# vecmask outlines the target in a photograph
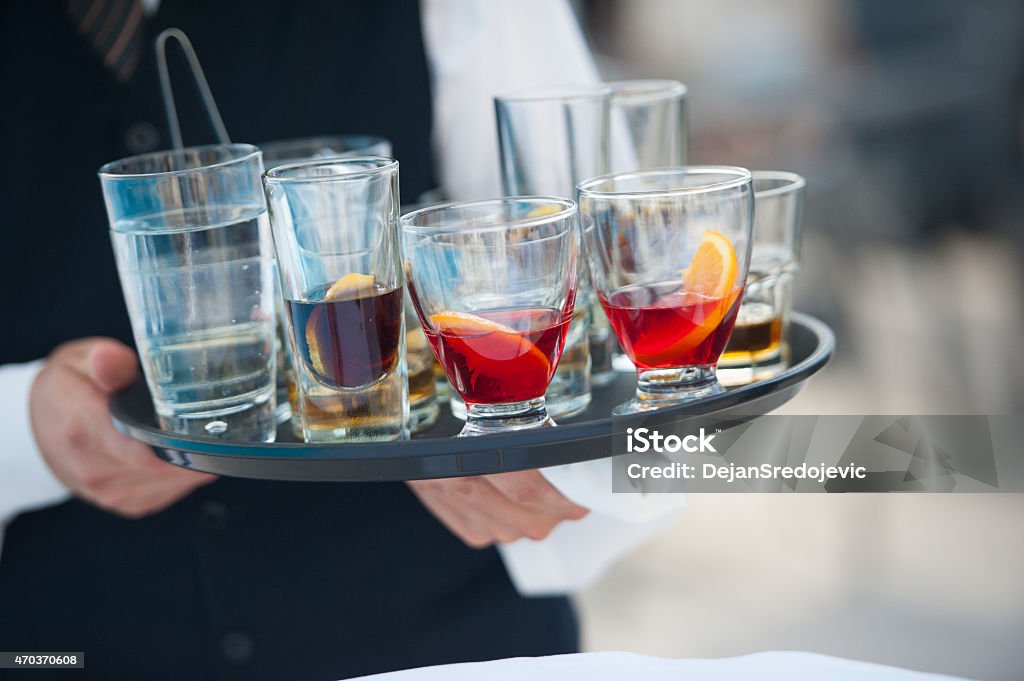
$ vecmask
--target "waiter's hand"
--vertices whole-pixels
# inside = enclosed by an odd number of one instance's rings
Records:
[[[525,537],[536,540],[546,538],[554,527],[564,520],[577,520],[584,517],[589,511],[567,499],[536,470],[469,477],[414,481],[408,483],[423,504],[451,531],[470,547],[483,548],[496,542],[507,543]]]
[[[130,348],[112,339],[88,338],[63,344],[52,353],[32,386],[30,397],[31,425],[40,451],[53,473],[78,496],[103,508],[127,517],[137,518],[159,511],[186,495],[197,486],[213,481],[215,476],[182,469],[158,460],[147,446],[116,431],[107,410],[107,401],[111,393],[132,383],[138,374],[137,356]]]

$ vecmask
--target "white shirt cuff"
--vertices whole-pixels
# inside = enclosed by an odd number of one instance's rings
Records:
[[[34,379],[42,367],[43,360],[22,364],[11,364],[0,366],[0,541],[2,541],[2,527],[17,514],[63,501],[69,496],[68,490],[53,474],[43,459],[35,443],[29,419],[29,395]]]

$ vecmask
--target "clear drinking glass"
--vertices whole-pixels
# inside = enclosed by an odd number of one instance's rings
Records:
[[[397,229],[399,197],[397,160],[379,157],[322,159],[278,166],[265,174],[264,179],[284,297],[289,319],[289,339],[295,366],[297,399],[305,442],[393,440],[408,436],[409,397],[405,358],[405,334],[403,310],[403,279]]]
[[[385,138],[372,135],[330,135],[276,141],[260,144],[265,169],[269,170],[280,165],[308,160],[342,157],[375,156],[392,157],[391,143]],[[297,393],[294,384],[295,380],[285,326],[287,313],[285,309],[283,297],[279,290],[277,300],[276,348],[277,352],[277,422],[282,423],[291,419],[292,433],[299,438],[303,437],[296,399]]]
[[[578,211],[574,201],[547,197],[522,197],[441,205],[416,211],[401,217],[409,293],[427,338],[454,389],[467,404],[467,422],[460,435],[465,436],[554,425],[546,410],[544,395],[561,357],[576,298],[579,247]]]
[[[242,441],[272,441],[275,435],[274,270],[273,251],[260,178],[262,168],[260,151],[252,145],[226,144],[151,153],[105,164],[99,171],[119,274],[139,354],[161,427],[171,432]]]
[[[639,371],[635,398],[615,409],[614,414],[636,413],[687,401],[724,391],[716,378],[716,363],[728,339],[738,311],[749,264],[754,205],[751,173],[743,168],[706,166],[623,173],[588,180],[578,187],[585,246],[596,293],[624,350]]]
[[[495,105],[504,193],[511,196],[548,195],[573,199],[577,182],[609,172],[609,118],[611,90],[606,86],[598,84],[556,86],[527,89],[495,97]],[[614,339],[605,325],[594,322],[604,315],[597,306],[587,281],[585,267],[582,272],[576,316],[571,326],[562,361],[548,391],[547,402],[550,413],[557,418],[566,418],[582,412],[591,401],[591,382],[602,383],[612,379],[611,363]],[[453,412],[458,412],[457,406],[453,401]]]
[[[620,172],[685,166],[687,154],[687,131],[686,86],[676,80],[624,80],[606,83],[611,90],[611,139],[610,146],[611,172]]]
[[[425,430],[436,423],[440,412],[437,393],[436,359],[416,315],[410,296],[406,294],[404,310],[406,329],[406,357],[408,372],[410,412],[410,433],[417,433]]]
[[[731,337],[719,362],[719,378],[723,385],[740,385],[770,377],[784,370],[789,363],[787,339],[792,300],[792,283],[799,266],[799,257],[802,232],[802,216],[806,181],[798,174],[781,171],[753,171],[753,183],[755,202],[755,214],[751,260],[744,296]]]
[[[610,135],[609,149],[610,159],[610,172],[620,172],[686,166],[688,133],[686,99],[687,87],[676,80],[652,79],[616,81],[605,83],[611,90]],[[629,366],[628,358],[623,357],[605,314],[594,314],[590,336],[604,332],[611,336],[612,364],[620,369]]]
[[[270,170],[279,165],[317,159],[369,156],[392,157],[392,145],[386,138],[373,135],[328,135],[275,141],[260,144],[266,170]]]

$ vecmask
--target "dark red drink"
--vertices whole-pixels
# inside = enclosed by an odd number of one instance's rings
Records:
[[[616,291],[609,296],[599,296],[603,307],[628,356],[641,369],[650,369],[714,365],[728,340],[738,312],[742,288],[738,288],[721,299],[685,291],[680,281],[665,284],[628,286]]]
[[[336,389],[355,388],[373,383],[385,377],[397,365],[403,308],[402,289],[388,290],[372,284],[369,289],[335,299],[324,299],[329,289],[325,286],[307,295],[309,301],[287,300],[301,360],[314,378],[325,386]]]
[[[443,312],[430,317],[435,330],[428,330],[426,334],[453,387],[467,403],[492,404],[519,402],[541,397],[547,389],[562,351],[571,315],[552,309],[517,309],[470,314],[454,312]]]

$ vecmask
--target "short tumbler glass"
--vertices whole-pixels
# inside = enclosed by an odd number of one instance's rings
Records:
[[[273,251],[260,178],[262,168],[260,151],[252,145],[227,144],[151,153],[105,164],[99,171],[119,274],[139,354],[161,427],[171,432],[239,441],[273,441],[275,436],[274,269]]]
[[[751,261],[745,293],[731,337],[719,362],[719,377],[724,386],[740,385],[771,377],[784,370],[789,362],[788,331],[792,300],[793,280],[799,268],[803,205],[806,181],[798,174],[782,171],[754,171],[755,218]]]
[[[467,405],[467,422],[460,435],[466,436],[551,426],[544,395],[558,365],[574,309],[579,251],[578,211],[574,201],[547,197],[524,197],[439,205],[402,216],[402,227],[410,296],[427,338],[450,383]]]
[[[754,203],[751,175],[746,169],[722,166],[677,168],[617,174],[586,181],[578,187],[585,245],[594,287],[623,349],[639,370],[635,399],[615,409],[615,415],[643,412],[715,394],[724,390],[716,378],[716,364],[732,329],[740,303],[749,261]]]
[[[305,442],[397,440],[408,436],[409,397],[405,358],[405,335],[403,309],[403,278],[397,229],[399,207],[398,162],[382,156],[311,161],[279,166],[267,172],[264,179],[284,297],[289,319],[289,339],[295,365],[297,400]]]

